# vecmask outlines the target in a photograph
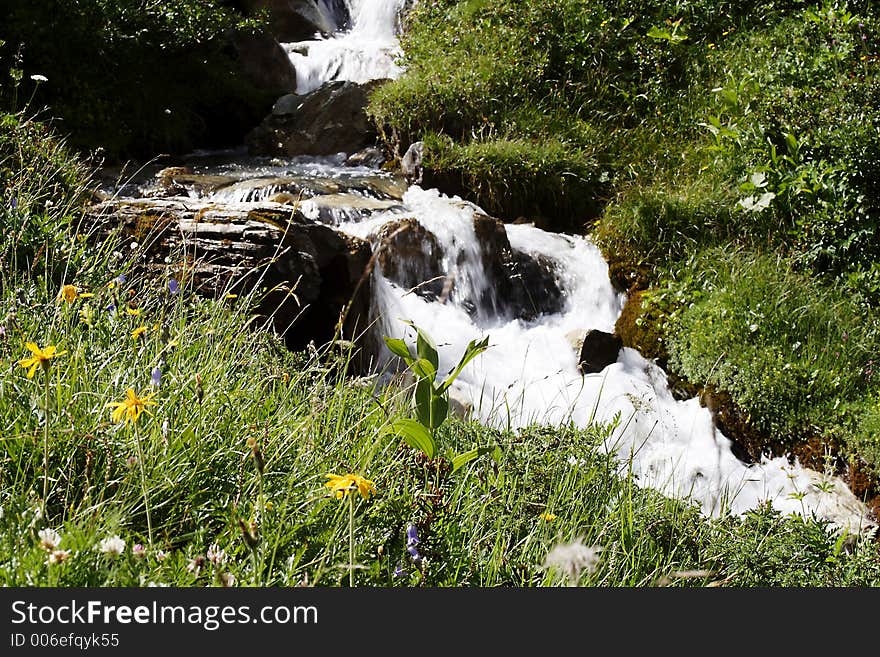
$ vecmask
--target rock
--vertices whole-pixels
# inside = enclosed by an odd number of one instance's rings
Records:
[[[239,65],[243,76],[257,88],[268,92],[281,93],[295,90],[297,82],[296,73],[287,53],[273,37],[267,34],[248,34],[241,32],[235,32],[231,40],[238,56]]]
[[[350,82],[339,81],[328,83],[311,93],[299,96],[291,94],[284,96],[277,101],[271,114],[256,128],[249,133],[246,140],[251,155],[285,156],[306,155],[334,155],[341,152],[354,153],[374,143],[377,136],[375,128],[365,113],[368,94],[378,81],[371,82],[363,85]]]
[[[346,222],[358,221],[366,218],[376,211],[384,211],[403,208],[397,201],[376,199],[353,192],[342,192],[342,193],[318,195],[301,202],[301,210],[308,218],[325,224],[336,225]],[[281,202],[290,202],[285,199]]]
[[[422,183],[423,177],[423,170],[422,163],[424,152],[424,142],[419,141],[411,144],[404,155],[401,159],[401,170],[409,183],[418,185]]]
[[[454,387],[448,389],[449,397],[449,414],[463,420],[469,420],[472,416],[474,408],[472,402],[462,393]]]
[[[344,0],[334,0],[330,1],[333,17],[319,11],[312,0],[233,0],[247,16],[253,16],[263,10],[268,10],[270,32],[280,42],[292,42],[312,39],[317,32],[327,35],[339,28],[345,27],[349,19]]]
[[[534,320],[537,316],[561,311],[564,304],[563,295],[554,275],[552,262],[542,257],[526,254],[511,247],[503,222],[493,217],[477,212],[474,217],[474,229],[480,248],[484,270],[488,273],[491,283],[489,297],[481,300],[480,306],[492,308],[497,315],[506,315],[527,320]]]
[[[372,239],[377,244],[376,251],[378,262],[385,277],[405,289],[414,289],[417,295],[430,299],[436,299],[443,294],[446,276],[442,266],[443,251],[436,237],[413,218],[404,218],[384,225]]]
[[[222,298],[229,292],[241,295],[256,291],[259,299],[254,312],[293,349],[300,349],[312,341],[321,346],[336,338],[336,327],[342,319],[342,339],[356,339],[365,326],[369,310],[370,283],[368,267],[372,253],[368,243],[307,219],[291,207],[272,203],[219,205],[187,198],[112,200],[91,207],[84,218],[95,240],[105,240],[120,234],[139,243],[139,264],[144,270],[191,284],[196,292],[207,297]]]
[[[585,331],[579,330],[569,332],[566,337],[578,355],[578,369],[583,374],[597,373],[602,371],[605,367],[616,362],[620,351],[623,345],[619,336],[595,329]]]
[[[358,166],[367,167],[374,169],[380,169],[386,162],[386,158],[384,153],[380,148],[370,146],[353,154],[346,159],[345,165],[354,167]]]

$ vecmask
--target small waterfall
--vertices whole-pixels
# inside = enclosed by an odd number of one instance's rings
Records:
[[[460,298],[478,298],[487,284],[478,255],[479,249],[473,229],[476,206],[413,186],[403,197],[404,210],[377,214],[362,222],[340,226],[343,231],[363,237],[375,236],[383,224],[412,216],[440,242],[446,255],[441,266],[468,293],[442,301],[413,294],[395,284],[378,271],[374,285],[374,311],[380,320],[380,333],[405,338],[406,327],[400,320],[409,319],[429,332],[439,345],[441,373],[452,369],[469,341],[490,335],[490,349],[471,363],[454,384],[458,396],[471,402],[480,421],[501,428],[518,428],[530,424],[587,426],[594,421],[614,424],[615,429],[602,448],[616,456],[624,473],[629,466],[638,482],[670,496],[693,499],[710,516],[729,511],[739,514],[768,501],[783,513],[813,514],[854,531],[866,525],[865,508],[841,480],[793,465],[782,457],[748,465],[738,460],[731,449],[731,441],[716,428],[710,413],[696,398],[680,402],[672,397],[665,372],[634,350],[622,348],[617,361],[597,374],[580,375],[569,335],[574,330],[596,329],[611,332],[625,300],[611,285],[606,264],[598,249],[586,238],[550,234],[529,225],[507,225],[506,230],[511,247],[554,262],[556,278],[564,290],[565,305],[561,312],[543,315],[532,321],[492,316],[491,312],[474,313]],[[570,457],[576,468],[577,456]]]
[[[400,16],[408,0],[340,0],[318,0],[315,6],[323,23],[332,23],[331,37],[307,41],[283,44],[297,73],[297,94],[304,94],[316,89],[328,81],[343,80],[362,83],[377,79],[396,78],[403,72],[394,60],[400,53],[397,37]]]

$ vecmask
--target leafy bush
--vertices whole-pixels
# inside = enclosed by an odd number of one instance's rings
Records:
[[[687,302],[669,324],[668,344],[671,368],[694,381],[727,391],[755,425],[782,443],[800,439],[804,432],[815,432],[832,426],[847,402],[863,395],[875,383],[866,376],[866,367],[880,345],[880,324],[839,288],[828,286],[794,271],[789,260],[740,252],[707,252],[693,265],[692,276],[669,285],[671,290],[685,285]]]
[[[48,0],[44,2],[14,2],[4,12],[0,37],[7,43],[0,53],[0,69],[14,71],[13,82],[4,85],[6,103],[32,97],[31,109],[48,104],[75,148],[90,149],[101,146],[109,156],[142,155],[152,157],[158,153],[191,148],[194,144],[233,143],[264,114],[267,98],[240,78],[225,34],[237,28],[249,29],[250,24],[212,0],[166,0],[158,3],[141,0],[88,0],[72,3],[65,0]],[[32,81],[30,75],[44,75],[46,82]]]

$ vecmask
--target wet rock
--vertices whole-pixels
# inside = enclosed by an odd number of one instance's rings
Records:
[[[267,34],[249,34],[238,32],[232,36],[231,40],[238,57],[239,66],[244,77],[260,90],[279,94],[295,90],[297,82],[296,73],[287,53],[273,37]]]
[[[300,207],[304,215],[311,219],[327,224],[336,225],[344,222],[355,221],[366,218],[373,212],[389,210],[402,207],[399,203],[393,200],[383,200],[367,197],[357,193],[343,192],[335,194],[323,194],[301,201]]]
[[[345,165],[354,167],[359,166],[377,169],[381,168],[386,162],[386,158],[384,153],[380,148],[370,146],[353,154],[346,159]]]
[[[276,204],[218,204],[182,198],[108,201],[91,207],[84,218],[95,240],[116,239],[118,234],[138,242],[139,266],[153,274],[177,278],[205,297],[222,298],[228,293],[243,295],[255,291],[259,300],[254,312],[293,349],[300,349],[311,341],[321,345],[335,339],[337,325],[342,322],[342,338],[357,338],[368,316],[370,287],[368,272],[371,250],[368,243],[311,221],[287,206]]]
[[[423,179],[423,170],[422,163],[424,152],[424,143],[419,141],[410,145],[401,160],[401,170],[407,180],[411,184],[421,184]]]
[[[623,345],[619,336],[595,329],[569,332],[566,336],[578,355],[578,369],[583,374],[597,373],[602,371],[605,367],[616,362],[620,351]]]
[[[378,262],[385,277],[405,289],[414,289],[416,294],[432,300],[442,297],[446,278],[443,268],[443,250],[434,234],[427,230],[415,218],[406,218],[385,224],[373,238],[378,245],[376,249]]]
[[[333,13],[341,19],[342,25],[330,24],[326,16],[317,10],[312,0],[232,0],[247,16],[253,16],[264,10],[268,11],[270,33],[281,42],[299,41],[313,38],[316,33],[328,34],[345,26],[348,19],[348,12],[343,0],[334,0]]]
[[[474,215],[474,229],[479,245],[484,268],[490,279],[490,298],[481,300],[482,307],[492,307],[496,315],[505,315],[527,320],[534,320],[538,315],[560,312],[564,304],[563,295],[554,275],[552,262],[544,258],[524,253],[511,247],[503,222],[480,212]]]
[[[249,151],[253,155],[289,156],[302,155],[331,155],[339,153],[355,153],[374,143],[377,135],[373,125],[366,116],[365,110],[368,94],[377,82],[362,84],[339,81],[329,83],[310,93],[300,96],[291,94],[284,96],[277,101],[272,112],[259,126],[249,133],[246,139]]]

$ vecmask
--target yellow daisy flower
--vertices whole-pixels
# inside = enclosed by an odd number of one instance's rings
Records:
[[[556,514],[555,514],[547,512],[539,514],[539,518],[547,522],[552,522],[557,518]]]
[[[132,331],[131,336],[133,340],[137,340],[148,330],[146,326],[141,326]]]
[[[113,402],[107,405],[109,407],[114,407],[111,417],[114,422],[126,421],[136,422],[144,411],[149,415],[151,414],[147,407],[156,405],[152,398],[157,393],[151,393],[142,398],[138,397],[136,393],[133,389],[128,389],[126,395],[126,399],[120,402]]]
[[[359,475],[351,473],[340,476],[332,473],[324,475],[331,480],[324,484],[331,489],[337,499],[341,499],[356,489],[363,498],[367,499],[371,493],[375,494],[375,487],[373,482]]]
[[[65,301],[70,304],[74,302],[80,295],[79,295],[75,286],[70,284],[65,284],[67,285],[63,285],[57,299],[59,301]]]
[[[68,352],[57,352],[56,346],[47,346],[41,349],[36,343],[28,342],[24,346],[33,354],[32,357],[20,360],[19,365],[25,368],[30,368],[27,375],[28,378],[32,378],[38,366],[42,366],[44,370],[48,370],[52,359],[65,355]]]

